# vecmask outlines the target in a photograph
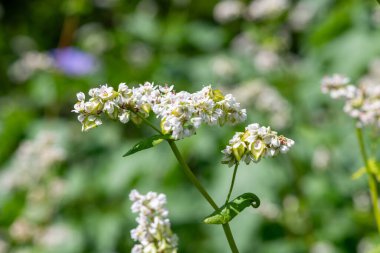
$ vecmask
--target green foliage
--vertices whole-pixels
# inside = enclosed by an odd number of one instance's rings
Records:
[[[145,139],[142,141],[136,144],[127,152],[122,156],[124,157],[129,156],[133,154],[143,150],[148,149],[157,145],[161,143],[162,141],[167,140],[171,138],[171,135],[169,134],[165,135],[155,135]]]
[[[260,205],[260,200],[255,194],[251,193],[245,193],[240,195],[233,200],[227,203],[211,214],[204,219],[204,223],[209,224],[227,224],[246,208],[250,206],[257,209]]]

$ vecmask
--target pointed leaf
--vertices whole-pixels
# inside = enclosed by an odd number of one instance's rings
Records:
[[[366,173],[366,168],[364,167],[362,167],[359,169],[351,175],[351,179],[354,180],[358,179],[363,175]]]
[[[209,224],[226,224],[232,220],[234,218],[247,207],[251,206],[255,208],[259,207],[260,203],[260,200],[255,194],[251,193],[244,193],[221,207],[217,210],[215,211],[204,219],[204,223]]]
[[[171,139],[171,135],[167,134],[168,135],[155,135],[143,140],[135,145],[126,153],[122,156],[124,157],[128,156],[140,151],[151,148],[152,147],[159,144],[160,143],[164,140],[166,140]]]
[[[380,168],[379,163],[375,162],[377,161],[373,159],[370,159],[368,160],[369,172],[372,174],[377,177],[377,181],[380,181]],[[367,171],[366,167],[362,167],[352,174],[351,179],[355,180],[361,177],[362,175],[367,173]]]
[[[377,181],[379,181],[380,177],[380,167],[378,162],[374,159],[369,159],[368,163],[370,168],[371,173],[376,176]]]

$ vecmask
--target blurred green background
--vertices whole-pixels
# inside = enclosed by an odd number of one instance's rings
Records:
[[[325,74],[342,73],[357,81],[364,77],[380,80],[380,6],[375,1],[349,0],[248,0],[210,1],[196,0],[7,0],[0,3],[0,252],[25,253],[118,253],[129,252],[133,244],[129,231],[136,226],[135,215],[131,213],[128,193],[134,188],[143,193],[153,191],[166,193],[173,231],[179,236],[179,253],[211,253],[230,252],[221,227],[201,224],[202,219],[212,211],[210,207],[183,174],[168,146],[162,145],[123,159],[123,154],[143,137],[152,133],[148,128],[108,121],[98,128],[83,134],[72,110],[76,93],[105,83],[115,87],[123,81],[132,86],[149,80],[158,84],[174,84],[176,90],[196,91],[208,84],[234,94],[248,110],[248,121],[271,126],[297,143],[287,156],[263,160],[258,164],[239,167],[234,196],[244,192],[255,192],[263,202],[259,209],[247,209],[230,224],[241,253],[309,253],[377,252],[375,246],[378,242],[365,176],[353,182],[350,175],[362,165],[354,132],[354,124],[342,111],[342,104],[331,100],[320,92],[319,81]],[[233,170],[220,163],[222,150],[235,132],[243,130],[242,126],[219,128],[201,127],[196,136],[177,142],[191,167],[218,203],[224,203]],[[376,140],[377,134],[367,133],[367,137]]]

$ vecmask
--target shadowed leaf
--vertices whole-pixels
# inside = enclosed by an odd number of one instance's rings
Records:
[[[260,203],[260,200],[255,194],[251,193],[244,193],[221,207],[210,215],[204,219],[204,223],[209,224],[226,224],[232,220],[234,218],[242,211],[246,208],[246,207],[251,206],[255,208],[259,207]]]

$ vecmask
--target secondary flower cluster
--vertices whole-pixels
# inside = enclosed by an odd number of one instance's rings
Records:
[[[341,98],[345,100],[344,111],[350,116],[358,121],[358,126],[361,127],[367,125],[375,125],[376,127],[380,127],[380,84],[371,82],[363,82],[358,86],[351,85],[348,78],[340,75],[335,74],[334,76],[326,77],[322,80],[321,87],[323,93],[329,93],[332,98],[335,99]]]
[[[56,133],[49,130],[41,130],[34,138],[23,142],[21,144],[16,151],[14,156],[8,166],[4,168],[0,168],[0,196],[16,189],[22,189],[30,191],[35,186],[41,183],[40,180],[46,176],[51,168],[55,168],[53,167],[66,159],[66,153],[59,143],[59,135]]]
[[[132,248],[132,253],[177,253],[177,236],[171,232],[170,223],[168,216],[168,211],[166,208],[166,196],[163,194],[158,194],[154,192],[150,192],[145,195],[141,195],[137,190],[132,190],[129,196],[131,201],[134,201],[131,209],[133,213],[137,213],[140,215],[135,219],[138,223],[138,227],[130,231],[132,239],[139,242]]]
[[[237,132],[229,142],[230,143],[226,147],[222,152],[224,156],[222,160],[222,163],[228,164],[230,167],[242,160],[248,165],[251,161],[258,162],[263,157],[272,157],[278,154],[279,152],[284,153],[288,152],[290,148],[294,145],[294,141],[283,136],[282,135],[278,136],[277,132],[273,131],[268,127],[261,126],[256,123],[248,125],[245,129],[245,132]]]
[[[94,88],[89,91],[90,99],[85,102],[85,94],[81,92],[77,94],[78,101],[74,106],[73,112],[79,113],[78,119],[82,124],[82,130],[88,130],[102,124],[100,117],[103,113],[112,119],[117,119],[126,124],[130,119],[136,124],[141,123],[142,118],[148,117],[152,111],[157,117],[161,119],[161,129],[164,134],[171,134],[174,139],[181,139],[193,135],[198,127],[203,123],[210,125],[236,124],[246,120],[246,110],[240,108],[240,105],[231,94],[224,95],[218,90],[214,90],[208,85],[201,90],[194,93],[190,93],[183,91],[177,93],[173,90],[173,86],[169,87],[163,87],[147,82],[139,87],[128,88],[126,84],[122,83],[116,92],[112,87],[104,85],[99,88]]]

